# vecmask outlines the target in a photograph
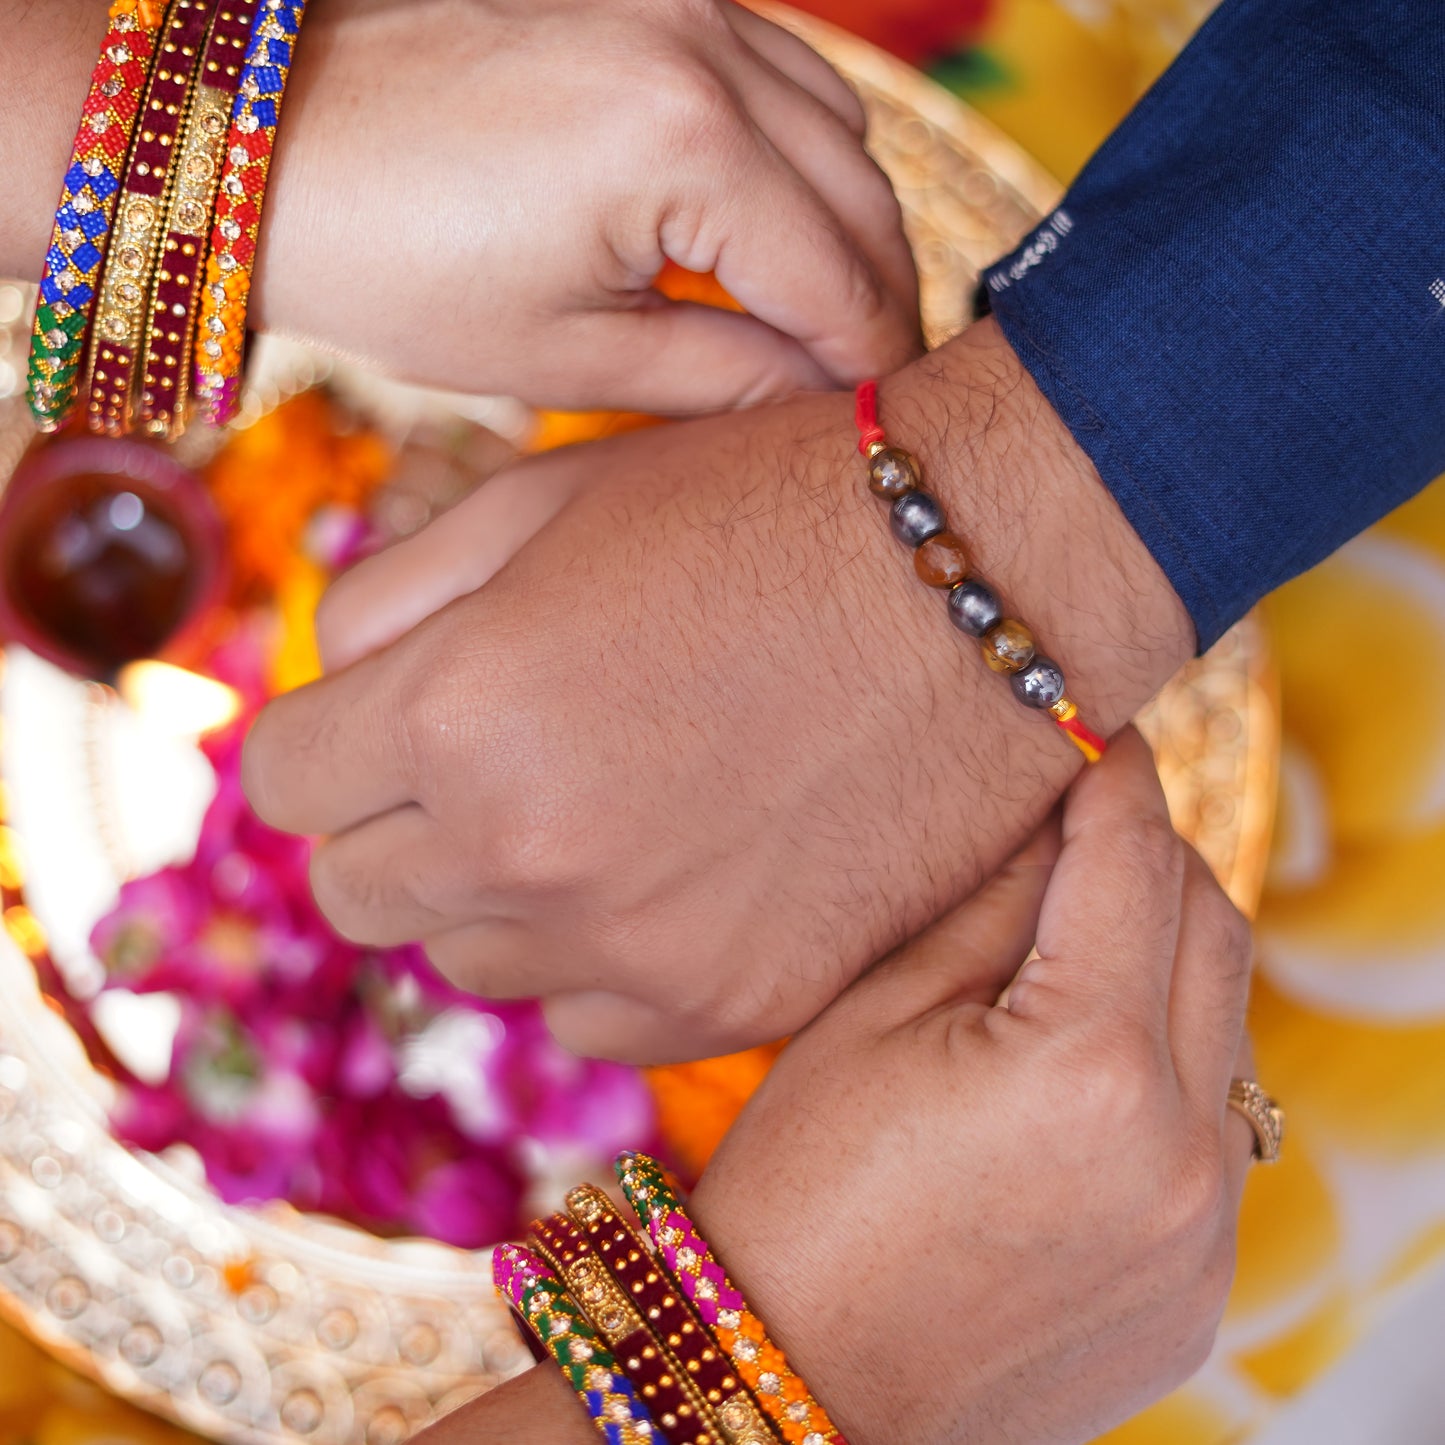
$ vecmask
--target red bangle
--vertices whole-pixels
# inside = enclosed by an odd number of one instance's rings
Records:
[[[56,431],[69,419],[76,402],[81,368],[100,289],[102,269],[109,247],[121,186],[153,60],[164,9],[158,0],[117,0],[110,8],[110,24],[90,85],[47,252],[33,328],[29,370],[29,405],[41,430]]]
[[[565,1283],[569,1293],[609,1348],[616,1366],[626,1375],[668,1445],[719,1445],[699,1401],[689,1396],[684,1379],[634,1305],[566,1215],[533,1222],[531,1244]]]
[[[680,1190],[663,1167],[651,1157],[624,1151],[615,1167],[630,1205],[644,1223],[670,1274],[708,1323],[769,1416],[790,1445],[846,1445],[841,1434],[779,1349],[688,1219]]]
[[[174,440],[185,428],[192,356],[207,242],[213,221],[225,145],[255,11],[265,0],[233,0],[216,17],[201,65],[192,109],[174,164],[174,181],[146,342],[145,366],[141,386],[138,421],[151,434]]]
[[[136,364],[142,348],[164,236],[165,217],[173,178],[176,143],[191,110],[192,82],[199,68],[202,49],[222,0],[171,0],[140,116],[138,134],[121,195],[119,218],[104,272],[88,382],[88,423],[92,431],[112,436],[124,435],[130,430],[136,402]]]

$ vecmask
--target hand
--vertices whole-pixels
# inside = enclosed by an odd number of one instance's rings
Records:
[[[314,890],[343,934],[375,944],[420,938],[445,974],[486,996],[543,996],[557,1036],[579,1052],[655,1060],[706,1056],[792,1032],[809,1021],[866,966],[962,899],[1021,843],[1073,776],[1078,755],[1045,719],[1025,711],[947,622],[941,598],[920,586],[863,481],[846,398],[815,396],[740,416],[691,423],[550,454],[503,473],[429,529],[343,578],[322,610],[323,650],[333,675],[264,712],[247,748],[247,789],[263,817],[291,831],[332,836],[314,857]],[[913,445],[987,575],[1048,643],[1092,721],[1111,732],[1154,692],[1192,649],[1187,617],[1142,545],[994,328],[985,324],[886,387],[883,414],[898,441]]]
[[[1232,1276],[1237,1208],[1254,1141],[1246,1123],[1224,1107],[1231,1077],[1250,1072],[1242,1037],[1249,982],[1249,931],[1196,854],[1175,837],[1147,749],[1132,728],[1068,794],[1059,835],[1047,829],[972,901],[862,980],[789,1047],[726,1141],[692,1201],[703,1233],[852,1445],[1028,1442],[1032,1445],[1080,1445],[1192,1375],[1208,1355]],[[1036,938],[1039,956],[998,1003]]]
[[[848,383],[900,364],[919,349],[916,278],[891,187],[863,149],[864,113],[853,91],[803,41],[729,0],[317,0],[305,28],[284,123],[259,277],[258,314],[263,322],[418,381],[466,391],[503,391],[549,405],[679,412],[720,409],[803,388]],[[716,276],[751,315],[665,302],[652,286],[665,259]]]
[[[1051,824],[972,901],[881,965],[792,1043],[728,1137],[691,1201],[702,1231],[852,1445],[1081,1445],[1184,1380],[1208,1354],[1231,1276],[1238,1203],[1254,1140],[1246,1124],[1223,1104],[1231,1077],[1251,1072],[1242,1032],[1249,973],[1248,931],[1198,857],[1174,836],[1146,748],[1131,730],[1070,793],[1059,825]],[[587,1440],[590,1428],[556,1369],[546,1364],[451,1416],[423,1438],[425,1443]],[[1040,955],[999,1002],[1036,937]]]

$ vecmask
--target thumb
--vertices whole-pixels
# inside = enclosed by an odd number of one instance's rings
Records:
[[[1060,848],[1060,825],[1057,813],[975,895],[880,963],[852,992],[860,997],[856,1006],[877,1015],[884,1028],[894,1027],[941,1007],[969,1003],[991,1007],[1016,976],[1034,946],[1041,907]]]

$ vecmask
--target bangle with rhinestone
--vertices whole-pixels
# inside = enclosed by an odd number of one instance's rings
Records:
[[[306,0],[258,0],[259,10],[247,53],[227,137],[201,303],[193,385],[195,400],[204,418],[213,425],[227,425],[237,414],[243,374],[249,303],[268,181],[286,87],[306,9]]]
[[[684,1365],[643,1318],[640,1303],[630,1298],[567,1214],[533,1222],[531,1244],[563,1280],[648,1407],[655,1426],[668,1445],[735,1445],[690,1379]],[[758,1445],[770,1445],[765,1436]]]
[[[860,434],[859,449],[868,462],[870,490],[891,506],[891,529],[899,542],[913,549],[916,574],[926,585],[948,591],[949,618],[960,631],[978,640],[985,661],[992,670],[1009,675],[1015,697],[1027,707],[1046,712],[1091,765],[1099,761],[1108,744],[1081,720],[1077,704],[1067,696],[1063,671],[1057,663],[1037,652],[1031,631],[1019,620],[1006,617],[994,591],[971,573],[971,562],[963,542],[949,530],[941,503],[921,487],[920,467],[909,453],[889,445],[878,420],[877,382],[868,380],[856,390],[856,422]]]
[[[138,131],[120,198],[116,226],[103,272],[87,378],[87,423],[93,432],[113,436],[125,435],[132,429],[148,317],[164,239],[164,225],[174,180],[176,151],[189,117],[202,52],[221,0],[172,0],[158,40],[155,61],[138,122]]]
[[[534,1251],[511,1243],[499,1247],[493,1253],[493,1276],[498,1291],[508,1300],[526,1327],[560,1367],[607,1445],[661,1445],[649,1412],[560,1279]]]
[[[629,1152],[618,1157],[616,1172],[631,1206],[645,1226],[666,1268],[706,1322],[767,1414],[791,1445],[846,1445],[844,1438],[768,1334],[688,1218],[681,1191],[660,1163],[648,1156]]]
[[[73,411],[120,190],[144,94],[148,86],[164,9],[159,0],[117,0],[109,7],[110,22],[83,109],[44,267],[34,322],[28,374],[29,405],[39,426],[49,433],[61,428]]]
[[[225,145],[258,0],[226,0],[215,19],[200,66],[192,108],[173,162],[174,176],[147,330],[137,419],[141,427],[152,435],[174,440],[185,430],[191,361],[207,245],[213,221]]]
[[[779,1440],[764,1419],[757,1404],[710,1330],[656,1258],[641,1235],[619,1217],[609,1197],[592,1185],[583,1185],[569,1194],[566,1203],[575,1227],[583,1232],[597,1260],[636,1306],[652,1335],[698,1392],[703,1405],[727,1445],[765,1445]]]

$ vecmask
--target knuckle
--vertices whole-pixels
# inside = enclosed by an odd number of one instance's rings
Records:
[[[723,79],[707,63],[682,56],[671,56],[648,67],[648,111],[654,123],[663,124],[671,141],[689,153],[711,153],[732,148],[745,133],[737,100]]]
[[[1179,1161],[1174,1167],[1166,1184],[1159,1211],[1159,1226],[1161,1241],[1177,1249],[1182,1257],[1200,1258],[1219,1236],[1219,1224],[1227,1205],[1227,1186],[1218,1159],[1202,1150]]]

